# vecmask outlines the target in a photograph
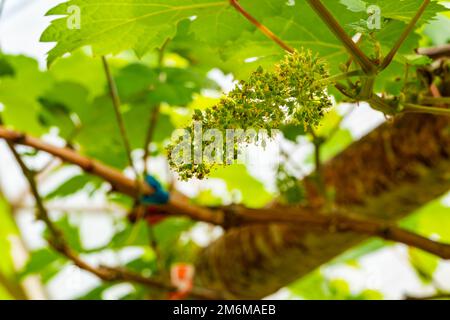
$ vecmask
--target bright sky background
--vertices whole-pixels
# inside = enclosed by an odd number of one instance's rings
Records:
[[[325,273],[332,278],[343,278],[350,281],[352,289],[358,291],[365,288],[370,288],[382,291],[387,299],[400,299],[406,291],[410,294],[427,293],[430,289],[419,282],[408,262],[407,250],[404,246],[398,245],[391,248],[381,250],[362,259],[358,269],[350,266],[343,266],[326,268]],[[38,41],[41,33],[48,24],[49,19],[44,17],[44,13],[51,7],[62,1],[58,0],[8,0],[0,26],[0,39],[3,50],[7,53],[23,54],[37,58],[43,68],[45,64],[45,54],[51,48],[51,44],[43,44]],[[91,276],[72,267],[68,267],[50,285],[48,294],[51,298],[60,299],[70,298],[99,282]],[[5,191],[10,199],[15,200],[26,190],[26,184],[13,160],[4,145],[0,143],[0,180]],[[111,234],[111,220],[106,215],[98,214],[83,214],[81,217],[83,234],[90,235],[84,240],[89,247],[107,241]],[[350,129],[355,138],[359,138],[382,122],[385,118],[380,114],[363,105],[345,121],[344,126]],[[19,215],[18,220],[28,246],[32,248],[38,248],[44,243],[40,236],[43,226],[35,222],[31,210],[26,210]],[[93,260],[105,263],[116,263],[140,253],[132,251],[117,255],[107,253]],[[450,291],[450,269],[449,264],[442,264],[437,273],[437,278],[440,283],[449,284]],[[107,298],[113,299],[127,293],[131,287],[127,285],[120,285],[107,293]],[[76,198],[76,203],[90,205],[102,205],[102,199],[87,200]],[[206,226],[200,226],[194,235],[202,239],[201,235],[205,230]],[[266,180],[271,178],[254,171],[254,175]],[[287,292],[283,291],[273,297],[282,298],[287,296]],[[223,84],[227,84],[226,78],[217,76]],[[41,163],[45,163],[45,159],[40,159]],[[267,180],[263,182],[270,184]]]

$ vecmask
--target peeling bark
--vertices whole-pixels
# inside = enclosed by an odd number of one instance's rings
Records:
[[[323,170],[327,185],[333,187],[336,192],[336,205],[359,215],[394,221],[409,214],[434,199],[446,193],[450,188],[450,118],[444,117],[406,115],[384,124],[362,139],[355,143],[325,166]],[[197,281],[199,285],[225,292],[228,298],[249,299],[261,299],[305,275],[366,238],[357,234],[313,231],[306,228],[271,225],[269,226],[252,226],[231,230],[203,251],[197,262]],[[320,201],[318,197],[313,195],[313,200]]]

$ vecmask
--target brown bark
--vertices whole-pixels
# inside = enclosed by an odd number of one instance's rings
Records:
[[[371,217],[393,221],[405,216],[430,201],[442,195],[450,189],[450,122],[448,117],[406,115],[383,125],[361,140],[355,143],[323,168],[326,184],[333,187],[336,193],[336,204],[340,207],[355,213],[362,217]],[[350,233],[337,233],[320,231],[305,227],[292,227],[277,225],[251,226],[231,230],[203,251],[197,262],[197,281],[199,285],[226,292],[229,298],[256,299],[265,297],[308,273],[368,237]],[[313,201],[319,198],[313,195]]]

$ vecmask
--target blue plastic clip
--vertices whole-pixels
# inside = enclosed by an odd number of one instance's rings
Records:
[[[155,192],[153,194],[149,195],[143,196],[142,201],[144,204],[151,205],[158,205],[167,204],[169,201],[170,196],[169,194],[156,179],[152,176],[148,175],[145,179],[147,183],[148,184],[153,188]]]

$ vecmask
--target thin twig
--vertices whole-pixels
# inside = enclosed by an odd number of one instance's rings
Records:
[[[255,210],[242,208],[233,213],[232,223],[230,226],[230,219],[227,213],[229,209],[225,208],[212,209],[196,206],[191,203],[182,195],[175,192],[171,196],[170,203],[160,207],[162,211],[170,214],[189,217],[195,220],[228,227],[239,227],[251,224],[283,224],[322,228],[344,232],[354,232],[367,235],[378,236],[382,238],[406,244],[434,254],[444,259],[450,259],[450,245],[439,243],[386,223],[374,220],[354,218],[347,215],[321,215],[316,209],[303,207],[287,208],[259,209]],[[108,181],[113,178],[118,184],[123,191],[132,194],[136,193],[134,181],[125,177],[119,172],[79,155],[73,155],[74,151],[70,150],[71,154],[67,155],[68,149],[51,147],[37,139],[31,138],[0,127],[0,137],[5,139],[12,144],[22,144],[34,147],[40,150],[52,153],[56,156],[64,156],[63,160],[69,161],[83,168],[89,168],[91,173],[95,172],[99,176]],[[125,180],[126,184],[122,185]]]
[[[421,97],[419,100],[420,103],[426,105],[445,105],[450,106],[450,97]]]
[[[103,164],[95,160],[83,156],[71,149],[62,147],[57,147],[49,144],[37,138],[31,137],[16,131],[7,129],[4,127],[0,126],[0,137],[13,143],[14,144],[25,145],[33,148],[37,150],[42,151],[57,157],[64,161],[78,166],[86,172],[97,176],[110,183],[115,190],[116,191],[121,192],[134,198],[137,194],[136,181],[126,177],[123,173],[118,170]],[[151,194],[153,191],[151,187],[142,183],[141,188],[145,194]]]
[[[6,290],[7,293],[16,300],[27,300],[27,296],[23,289],[18,284],[14,283],[8,279],[0,270],[0,284],[2,288],[2,289]]]
[[[327,77],[329,78],[322,79],[314,83],[315,84],[331,84],[341,80],[345,80],[354,77],[363,77],[366,75],[360,70],[355,70],[353,71],[341,73],[333,76]]]
[[[154,135],[156,130],[157,124],[159,118],[161,106],[160,104],[157,104],[153,109],[150,116],[148,129],[145,141],[145,146],[143,158],[144,164],[144,176],[147,176],[149,172],[149,167],[148,163],[150,156],[150,147],[153,141]]]
[[[245,225],[275,223],[286,224],[293,227],[297,226],[301,228],[316,228],[333,232],[352,232],[379,237],[383,239],[401,243],[417,248],[435,255],[446,260],[450,260],[450,244],[440,243],[414,233],[387,222],[373,219],[361,219],[347,213],[339,212],[335,212],[327,215],[319,213],[315,209],[311,208],[308,213],[306,208],[303,208],[304,212],[300,214],[298,208],[283,207],[275,209],[254,209],[242,208],[234,209],[235,223],[241,226]]]
[[[54,205],[50,204],[46,206],[49,211],[54,212],[58,212],[70,214],[82,213],[97,214],[101,214],[105,213],[109,214],[113,214],[117,213],[123,216],[126,212],[124,209],[118,206],[117,207],[111,206],[76,206]],[[13,205],[14,210],[31,210],[35,207],[23,204]]]
[[[137,181],[129,178],[116,169],[84,156],[71,149],[58,147],[48,144],[41,140],[4,127],[0,125],[0,138],[7,140],[14,144],[25,145],[33,148],[53,155],[68,163],[75,165],[83,169],[86,173],[94,175],[111,184],[114,190],[134,198],[138,196],[140,188],[142,194],[149,195],[154,193],[153,188],[147,184],[139,181],[140,185],[138,189]],[[159,206],[160,211],[168,214],[183,215],[190,217],[195,220],[202,221],[214,224],[220,224],[221,216],[216,214],[207,208],[200,207],[193,204],[184,196],[174,191],[171,195],[169,203],[165,205]]]
[[[121,102],[116,84],[111,72],[106,56],[102,56],[102,60],[108,84],[111,98],[120,132],[127,157],[130,167],[132,168],[136,176],[136,180],[140,179],[139,178],[139,174],[134,164],[132,157],[132,149],[126,132],[126,128],[124,120],[121,111]]]
[[[105,281],[127,281],[144,285],[148,287],[164,290],[169,292],[178,290],[175,287],[159,280],[148,278],[121,268],[95,267],[87,263],[78,256],[69,246],[64,238],[63,234],[57,228],[51,220],[47,210],[39,193],[37,185],[32,172],[28,168],[17,151],[12,143],[8,142],[9,147],[21,169],[30,186],[30,189],[34,198],[38,214],[38,218],[44,222],[50,232],[49,245],[58,252],[74,263],[78,267],[95,275]],[[190,293],[191,297],[203,299],[218,299],[222,296],[206,289],[194,288]]]
[[[313,128],[312,127],[309,131],[313,139],[314,150],[315,172],[316,180],[318,189],[323,197],[326,198],[326,190],[325,183],[323,177],[322,163],[321,154],[321,149],[324,142],[322,138],[317,135]]]
[[[450,109],[436,107],[424,106],[413,104],[405,104],[403,109],[402,111],[406,113],[418,113],[431,114],[450,117]]]
[[[37,217],[41,220],[45,222],[50,232],[53,237],[57,237],[60,235],[56,229],[50,219],[47,211],[39,194],[39,193],[33,172],[30,171],[26,165],[23,160],[21,156],[17,151],[14,146],[11,142],[7,141],[7,144],[9,148],[21,169],[24,175],[27,180],[32,194],[35,199],[37,211]]]
[[[144,145],[144,153],[143,157],[144,167],[144,177],[148,175],[149,170],[148,166],[148,162],[150,155],[150,146],[153,141],[155,131],[156,131],[157,124],[159,117],[161,106],[159,102],[154,108],[151,113],[146,137]],[[162,69],[164,61],[164,54],[167,47],[170,42],[170,39],[167,39],[159,50],[158,59],[158,67],[161,72],[161,68]]]
[[[450,293],[439,293],[434,295],[428,296],[419,297],[417,296],[407,296],[406,295],[405,300],[417,301],[424,300],[449,300],[450,298]]]
[[[391,63],[396,54],[403,44],[404,42],[411,33],[419,20],[425,11],[428,5],[430,4],[431,0],[424,0],[422,4],[419,9],[406,28],[393,47],[383,61],[379,69],[382,70],[386,69]]]
[[[320,0],[307,0],[309,4],[322,20],[341,42],[354,59],[363,69],[367,74],[374,74],[376,70],[376,66],[374,64],[366,55],[348,35],[343,28],[339,23],[323,4],[322,4]]]
[[[446,57],[450,57],[450,44],[445,44],[447,45],[436,46],[438,47],[425,48],[421,48],[417,49],[417,53],[421,55],[425,55],[435,60]]]
[[[238,0],[230,0],[230,4],[249,21],[254,25],[265,35],[276,43],[287,52],[292,53],[294,52],[294,48],[293,48],[287,44],[271,31],[271,30],[261,23],[248,12],[239,4]]]

